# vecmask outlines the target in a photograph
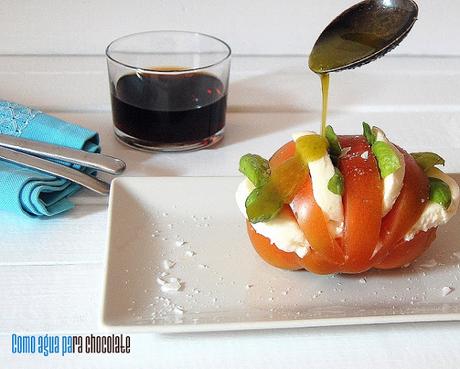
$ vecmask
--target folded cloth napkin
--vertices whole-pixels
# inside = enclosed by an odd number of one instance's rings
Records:
[[[51,216],[64,212],[75,206],[68,198],[79,190],[81,186],[64,179],[38,171],[33,170],[14,164],[0,160],[0,209],[14,212],[20,214],[25,214],[32,217]],[[92,152],[100,152],[98,133],[27,107],[11,102],[0,100],[0,133],[53,144],[60,145]],[[92,175],[95,170],[67,163],[67,165]]]

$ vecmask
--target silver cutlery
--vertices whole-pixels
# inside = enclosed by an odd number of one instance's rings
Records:
[[[104,154],[92,153],[81,150],[51,144],[2,134],[0,134],[0,146],[30,154],[37,156],[64,161],[99,170],[108,173],[116,175],[122,173],[126,167],[126,165],[122,160]]]
[[[100,194],[107,195],[110,191],[110,184],[95,177],[74,169],[46,159],[60,160],[94,169],[114,175],[122,174],[127,165],[121,160],[117,158],[103,154],[93,153],[61,146],[0,134],[0,158],[7,161],[54,175],[71,181]]]

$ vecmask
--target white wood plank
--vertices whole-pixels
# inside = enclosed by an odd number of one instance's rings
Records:
[[[104,199],[83,193],[76,198],[80,206],[67,216],[40,222],[16,219],[9,214],[0,214],[3,234],[0,244],[0,293],[3,298],[0,307],[0,362],[10,368],[88,367],[113,368],[129,366],[139,368],[196,368],[213,367],[226,368],[285,367],[326,368],[405,368],[409,365],[421,369],[437,367],[457,368],[460,361],[457,339],[460,335],[460,323],[415,324],[357,327],[338,327],[298,330],[205,334],[197,335],[133,335],[133,354],[126,356],[100,356],[84,355],[57,359],[34,356],[15,357],[9,353],[9,339],[12,332],[87,334],[98,332],[98,306],[101,290],[106,218]],[[251,150],[267,156],[295,130],[317,128],[319,94],[317,82],[296,84],[300,74],[293,74],[287,91],[273,84],[283,80],[270,77],[284,73],[287,66],[296,65],[303,58],[283,60],[278,58],[258,59],[244,59],[239,95],[234,97],[233,110],[269,110],[280,97],[287,95],[289,103],[282,108],[291,113],[229,113],[227,134],[224,141],[214,149],[182,154],[148,154],[129,149],[116,142],[111,133],[111,118],[109,113],[80,113],[58,112],[58,116],[100,131],[105,152],[123,157],[128,163],[127,175],[236,175],[236,162],[241,154]],[[354,84],[353,89],[333,93],[331,121],[336,122],[339,133],[355,133],[363,119],[381,125],[395,141],[411,151],[427,149],[437,151],[447,159],[447,171],[460,172],[460,164],[457,159],[460,147],[459,122],[458,59],[425,59],[415,62],[417,68],[409,69],[412,59],[386,58],[381,62],[348,77]],[[13,64],[16,59],[0,57],[0,93],[2,97],[16,96],[43,107],[55,98],[60,111],[67,106],[76,109],[95,104],[105,109],[102,95],[103,58],[73,59],[63,66],[88,66],[88,80],[82,79],[79,69],[76,74],[57,68],[54,86],[45,66],[50,59],[60,65],[60,58],[21,59],[24,63]],[[67,95],[64,86],[82,83],[94,79],[100,91],[82,93],[79,87]],[[246,100],[258,91],[267,91],[266,80],[276,92],[270,99]],[[311,111],[307,112],[302,100],[297,100],[299,85],[308,90],[308,106]],[[257,62],[262,60],[270,67],[257,71]],[[400,105],[396,99],[402,88],[406,96]],[[401,82],[407,73],[409,77],[407,87]],[[368,88],[369,79],[375,83],[372,92]],[[250,90],[252,78],[257,88]]]
[[[127,162],[127,169],[124,175],[131,176],[229,176],[238,175],[237,164],[241,155],[248,152],[254,152],[269,157],[277,147],[289,140],[291,133],[304,130],[319,130],[319,112],[305,113],[232,113],[228,115],[227,131],[224,140],[216,146],[207,150],[183,153],[147,153],[131,149],[117,142],[112,132],[111,117],[109,113],[56,113],[59,117],[99,131],[101,136],[103,152],[120,157]],[[8,213],[0,213],[0,222],[3,226],[3,236],[0,242],[0,265],[19,264],[37,264],[98,263],[103,260],[106,236],[106,198],[83,191],[74,198],[78,208],[63,216],[44,220],[25,219]],[[333,112],[330,118],[339,134],[352,134],[361,132],[361,121],[366,120],[383,128],[391,139],[409,151],[421,151],[432,150],[442,155],[447,161],[446,170],[450,172],[460,172],[460,162],[457,155],[460,150],[460,137],[459,130],[460,112],[397,112]]]
[[[102,138],[103,150],[110,154],[119,156],[126,161],[128,168],[124,175],[139,176],[181,176],[238,175],[237,164],[241,155],[247,152],[256,152],[268,157],[281,145],[289,140],[293,132],[304,130],[319,130],[319,111],[308,113],[229,113],[225,137],[222,142],[206,150],[181,153],[149,153],[137,151],[119,143],[112,134],[111,116],[107,113],[56,113],[61,117],[99,131]],[[407,112],[401,111],[361,112],[332,111],[328,120],[334,125],[338,134],[361,134],[361,122],[365,120],[383,128],[391,139],[411,151],[421,151],[429,149],[436,151],[443,155],[447,161],[446,170],[452,172],[460,172],[460,163],[457,159],[457,154],[460,147],[460,139],[459,130],[460,112],[453,111],[443,112]]]
[[[19,266],[0,266],[0,288],[2,299],[0,306],[0,332],[7,334],[14,332],[49,332],[61,330],[81,332],[95,330],[97,325],[98,308],[103,277],[101,264],[89,265],[51,265]]]
[[[0,266],[20,264],[45,266],[50,265],[88,263],[100,263],[103,259],[105,249],[107,208],[106,204],[96,204],[103,199],[91,196],[92,202],[80,205],[64,215],[48,219],[32,219],[0,211],[0,224],[2,224],[2,237],[0,241]]]
[[[10,353],[11,334],[103,334],[98,325],[98,318],[102,265],[54,266],[0,266],[0,289],[2,296],[0,307],[0,361],[5,367],[12,368],[86,367],[111,368],[125,367],[128,359],[130,367],[167,369],[172,368],[257,368],[261,367],[280,368],[329,368],[333,367],[350,368],[407,368],[407,364],[420,369],[437,367],[446,369],[457,368],[460,357],[457,340],[460,330],[460,322],[408,324],[352,327],[333,327],[274,331],[230,332],[199,334],[152,335],[132,335],[132,353],[128,355],[74,355],[63,358],[43,357],[36,355],[15,356]]]
[[[83,335],[112,333],[101,331],[91,317],[97,308],[91,298],[97,297],[93,290],[76,300],[71,294],[81,294],[82,290],[77,284],[86,285],[88,281],[79,270],[61,272],[55,283],[50,283],[54,290],[46,290],[48,302],[44,303],[42,294],[31,292],[31,287],[15,286],[24,288],[25,298],[15,301],[19,304],[24,304],[26,298],[37,302],[33,305],[10,305],[24,315],[10,327],[3,323],[0,338],[0,361],[9,368],[52,368],[65,367],[93,368],[96,362],[98,368],[120,368],[129,363],[129,367],[162,369],[179,368],[189,369],[214,367],[223,368],[319,368],[339,367],[344,369],[385,368],[403,369],[409,366],[421,369],[438,367],[447,369],[456,368],[460,359],[457,338],[460,331],[460,322],[455,322],[343,327],[334,327],[264,331],[161,335],[131,334],[132,352],[128,355],[68,355],[64,357],[44,357],[40,355],[12,355],[10,351],[11,333],[34,334],[78,334]],[[34,286],[37,291],[43,289],[40,283],[47,282],[39,276]],[[19,271],[36,276],[26,266]]]
[[[362,111],[373,110],[446,110],[459,110],[460,57],[445,58],[431,57],[423,58],[388,56],[362,68],[333,75],[331,79],[331,109],[336,110]],[[104,57],[89,56],[54,57],[50,56],[0,56],[0,97],[46,110],[61,111],[110,111],[110,104],[108,82]],[[306,57],[264,57],[234,57],[232,65],[228,110],[235,112],[244,112],[311,111],[320,109],[320,95],[319,78],[306,67]]]
[[[0,251],[0,291],[5,298],[0,306],[0,359],[10,367],[48,367],[51,359],[54,367],[92,367],[96,359],[99,367],[123,367],[128,363],[137,367],[184,368],[217,366],[226,368],[271,366],[278,369],[288,366],[327,368],[340,365],[345,368],[389,367],[402,369],[409,362],[420,368],[442,367],[455,368],[460,359],[454,338],[460,334],[460,323],[405,325],[381,327],[350,327],[274,332],[230,333],[193,336],[189,335],[169,336],[136,335],[133,341],[133,354],[128,357],[111,357],[76,356],[58,361],[49,358],[14,357],[5,351],[11,332],[43,332],[88,333],[97,332],[98,308],[104,250],[106,213],[104,199],[84,193],[75,198],[80,206],[67,216],[38,222],[19,220],[8,214],[0,214],[0,222],[4,225]],[[235,164],[242,153],[253,150],[267,156],[295,130],[316,129],[319,116],[316,106],[314,111],[301,113],[229,113],[226,138],[217,148],[197,152],[177,154],[149,154],[131,150],[115,141],[111,132],[111,118],[109,113],[80,113],[58,112],[58,116],[100,131],[105,152],[120,156],[128,162],[127,175],[232,175],[237,173]],[[337,123],[337,130],[342,133],[355,133],[363,119],[378,123],[388,131],[390,137],[398,137],[397,142],[410,150],[423,150],[429,140],[430,148],[446,156],[449,171],[460,171],[456,158],[460,147],[457,122],[460,118],[457,106],[459,93],[452,89],[452,99],[447,106],[441,98],[432,100],[432,95],[422,95],[424,106],[406,103],[395,109],[389,92],[383,104],[335,108],[329,119]],[[385,60],[388,69],[365,71],[378,79],[391,72],[400,77],[404,75],[399,58]],[[446,83],[459,75],[455,72],[456,60],[436,58],[449,67],[433,73]],[[255,58],[244,61],[249,81],[257,75],[263,81],[265,72],[257,71]],[[421,62],[413,78],[422,85],[432,61],[428,59]],[[287,65],[285,60],[273,58],[267,70],[282,70]],[[315,106],[320,102],[316,91],[311,93]],[[299,351],[310,353],[299,363]],[[71,73],[63,72],[62,82],[66,83]],[[288,62],[296,64],[301,59],[293,58]],[[262,103],[253,110],[266,108]],[[296,109],[288,105],[285,110]],[[332,101],[341,99],[336,95]],[[433,349],[433,338],[437,344]]]
[[[226,40],[237,54],[303,54],[309,51],[320,32],[337,14],[357,1],[353,0],[318,1],[314,0],[292,0],[286,3],[278,0],[252,1],[236,0],[232,1],[218,0],[184,0],[176,1],[154,0],[109,1],[62,0],[57,3],[52,0],[43,0],[39,2],[3,0],[0,15],[0,29],[2,36],[0,54],[102,54],[110,41],[122,35],[152,29],[179,29],[206,32]],[[443,0],[441,7],[437,1],[427,0],[417,0],[420,7],[419,20],[408,38],[395,52],[406,54],[455,54],[460,55],[460,44],[452,41],[452,37],[458,34],[457,15],[460,11],[460,3],[454,0]]]

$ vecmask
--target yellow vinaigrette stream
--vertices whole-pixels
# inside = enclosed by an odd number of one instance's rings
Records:
[[[329,74],[327,73],[322,73],[324,74],[320,74],[322,93],[322,107],[321,128],[321,135],[325,138],[325,134],[327,122],[328,96],[329,88]]]
[[[326,127],[328,100],[329,75],[326,73],[320,74],[322,89],[322,108],[321,135],[315,134],[304,135],[295,140],[295,155],[286,160],[276,167],[271,169],[268,180],[262,185],[254,189],[248,197],[246,201],[246,212],[250,221],[254,223],[271,220],[279,212],[284,204],[289,204],[293,199],[299,188],[304,182],[309,170],[308,163],[315,161],[326,155],[329,145],[326,135]]]

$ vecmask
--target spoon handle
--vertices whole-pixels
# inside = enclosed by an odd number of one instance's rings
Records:
[[[122,173],[126,167],[126,165],[122,160],[104,154],[92,153],[81,150],[51,144],[7,135],[0,134],[0,146],[14,150],[16,150],[42,157],[64,161],[98,170],[115,175]]]
[[[31,155],[0,146],[0,159],[19,164],[26,167],[39,170],[71,181],[102,195],[107,195],[110,191],[110,184],[102,181],[96,178],[71,168]]]

